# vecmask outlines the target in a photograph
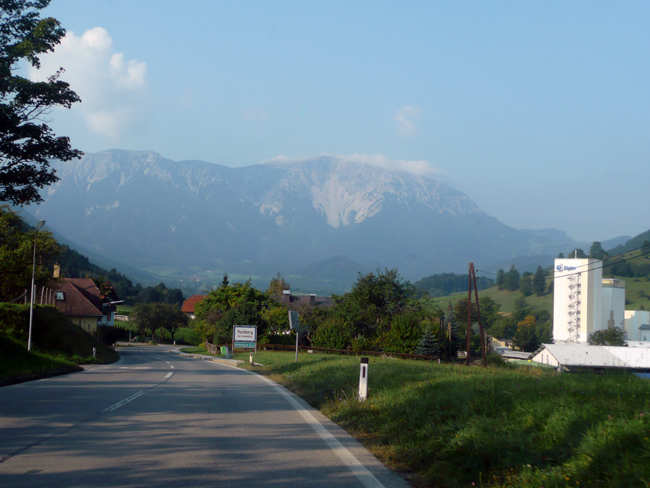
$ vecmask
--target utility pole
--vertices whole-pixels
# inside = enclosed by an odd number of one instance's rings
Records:
[[[468,279],[468,289],[467,312],[466,346],[466,365],[470,365],[470,341],[472,322],[471,323],[472,303],[472,287],[474,288],[477,310],[477,315],[479,327],[481,346],[482,362],[483,366],[487,366],[487,359],[485,333],[481,320],[480,313],[480,309],[478,291],[475,271],[473,262],[469,262]]]

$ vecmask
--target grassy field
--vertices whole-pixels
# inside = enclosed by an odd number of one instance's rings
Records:
[[[369,399],[362,404],[356,400],[359,370],[359,358],[317,354],[301,354],[299,362],[294,364],[292,352],[259,352],[255,359],[264,366],[254,368],[284,384],[358,438],[387,465],[405,473],[415,486],[557,487],[574,486],[607,487],[648,487],[650,478],[650,382],[627,374],[597,375],[588,374],[560,375],[539,368],[495,367],[487,368],[370,357],[369,374]]]
[[[626,309],[631,310],[639,310],[641,309],[650,310],[650,279],[647,277],[633,278],[624,278],[626,286]]]
[[[489,297],[501,306],[499,312],[510,313],[514,310],[515,301],[523,295],[518,291],[500,290],[495,286],[479,291],[479,297]],[[546,310],[552,314],[553,302],[553,297],[552,293],[540,297],[533,295],[525,297],[526,303],[534,310]],[[467,292],[461,292],[442,297],[437,297],[429,299],[431,304],[436,304],[445,312],[450,301],[454,303],[458,301],[467,299]]]

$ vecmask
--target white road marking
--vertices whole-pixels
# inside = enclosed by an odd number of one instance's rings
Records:
[[[145,394],[145,390],[141,390],[126,398],[111,405],[105,408],[102,412],[105,413],[112,412],[133,401]],[[169,379],[174,373],[170,371],[165,375],[163,380]]]
[[[174,365],[170,365],[171,369],[175,369]]]
[[[302,406],[292,394],[271,380],[261,375],[256,374],[249,371],[222,363],[218,363],[220,365],[248,373],[254,375],[271,386],[286,399],[289,403],[303,418],[330,448],[341,460],[357,478],[364,487],[369,488],[386,488],[383,484],[345,447],[313,416],[309,410]],[[212,362],[209,364],[218,364]]]
[[[112,412],[129,403],[143,395],[144,395],[144,391],[141,390],[128,397],[107,407],[102,411],[105,413]]]

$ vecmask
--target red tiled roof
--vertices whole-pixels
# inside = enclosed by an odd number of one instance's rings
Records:
[[[183,302],[181,309],[182,313],[189,313],[193,314],[195,311],[195,305],[199,302],[203,300],[208,295],[192,295]]]
[[[92,279],[86,278],[64,278],[60,280],[52,283],[51,286],[55,291],[61,291],[64,295],[64,299],[55,301],[56,308],[66,315],[77,317],[99,317],[103,315],[102,308],[102,304],[99,290]]]

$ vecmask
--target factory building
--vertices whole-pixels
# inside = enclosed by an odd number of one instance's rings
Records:
[[[590,258],[580,259],[556,259],[554,263],[554,296],[553,337],[555,342],[587,343],[589,336],[598,330],[605,329],[606,325],[602,319],[605,311],[601,300],[602,290],[602,261]]]
[[[626,310],[624,317],[624,326],[627,340],[631,342],[643,342],[650,341],[650,311],[630,310]]]
[[[625,310],[625,281],[617,279],[602,278],[603,261],[590,258],[583,259],[554,259],[554,293],[553,338],[555,343],[588,343],[589,336],[597,331],[615,327],[623,329],[629,342],[650,341],[650,312]]]

